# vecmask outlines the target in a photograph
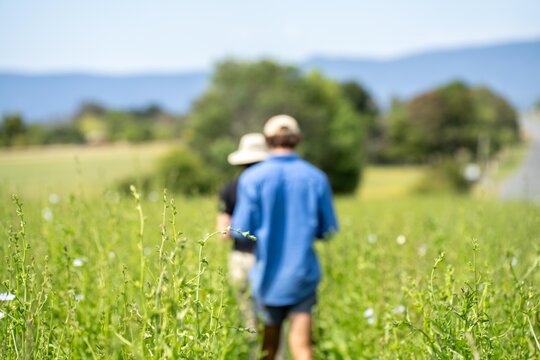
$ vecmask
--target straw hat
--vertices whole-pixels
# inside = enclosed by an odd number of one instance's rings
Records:
[[[259,162],[266,159],[268,156],[268,150],[266,144],[265,137],[259,133],[250,133],[241,137],[238,150],[228,155],[228,162],[232,165],[246,165]]]
[[[271,137],[279,135],[284,135],[288,134],[293,135],[300,135],[300,129],[298,123],[295,118],[291,117],[292,116],[282,114],[271,117],[265,124],[263,132],[266,137]]]

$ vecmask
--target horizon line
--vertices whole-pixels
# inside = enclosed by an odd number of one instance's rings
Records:
[[[474,42],[461,45],[443,45],[409,51],[397,55],[381,56],[373,56],[357,54],[312,54],[299,61],[288,61],[280,60],[278,56],[262,55],[257,57],[257,60],[250,59],[246,56],[224,56],[212,62],[212,66],[186,68],[182,69],[178,68],[162,69],[142,69],[124,71],[118,70],[110,70],[91,68],[55,68],[38,70],[14,68],[0,68],[0,75],[39,76],[49,76],[54,75],[71,76],[75,75],[116,77],[157,76],[203,75],[212,73],[214,66],[221,62],[231,60],[250,62],[264,60],[269,60],[288,65],[295,65],[299,66],[314,59],[357,61],[390,62],[435,53],[439,53],[477,49],[484,49],[493,47],[531,43],[540,43],[540,34],[532,36],[484,42]]]

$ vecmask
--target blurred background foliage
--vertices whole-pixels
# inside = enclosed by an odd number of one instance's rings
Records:
[[[117,186],[123,189],[134,180],[144,187],[165,187],[184,194],[201,194],[213,191],[238,173],[238,169],[229,165],[226,160],[228,154],[236,149],[240,137],[247,132],[260,132],[267,118],[280,113],[290,114],[299,120],[304,136],[299,153],[327,173],[335,193],[349,193],[354,192],[362,178],[362,170],[367,163],[375,164],[428,165],[430,169],[418,190],[422,192],[439,191],[467,191],[471,184],[464,179],[463,168],[472,162],[482,167],[499,151],[520,141],[517,113],[507,100],[486,87],[471,87],[462,82],[456,81],[425,92],[410,99],[395,99],[388,109],[380,109],[368,89],[355,82],[338,83],[314,71],[306,73],[295,67],[264,60],[256,62],[225,61],[216,65],[210,86],[195,102],[191,112],[183,116],[173,115],[155,105],[130,110],[110,109],[92,102],[83,103],[70,119],[46,124],[28,124],[17,114],[5,114],[0,125],[0,146],[14,148],[32,145],[59,144],[87,144],[97,146],[114,143],[138,143],[156,141],[172,141],[177,144],[156,163],[152,172],[120,181]]]
[[[189,142],[192,148],[197,150],[214,169],[227,167],[226,156],[244,133],[260,132],[267,119],[276,114],[288,114],[298,119],[305,140],[299,149],[300,154],[304,156],[327,173],[336,192],[353,192],[360,178],[364,155],[364,129],[370,121],[371,111],[377,111],[367,107],[375,105],[365,90],[356,84],[356,93],[352,92],[347,96],[342,86],[316,72],[304,74],[298,69],[290,66],[284,66],[268,61],[253,63],[245,63],[228,61],[218,65],[212,82],[208,90],[195,104],[189,120],[192,135]]]
[[[489,141],[490,152],[495,152],[507,145],[515,144],[519,139],[519,131],[517,113],[508,102],[487,88],[471,88],[460,82],[454,82],[428,92],[419,95],[407,101],[394,101],[385,121],[386,127],[386,143],[380,155],[382,159],[391,162],[425,162],[439,156],[454,156],[456,152],[466,150],[472,153],[478,152],[480,141]]]

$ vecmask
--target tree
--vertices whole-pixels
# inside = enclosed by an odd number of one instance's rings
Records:
[[[379,152],[383,141],[384,131],[383,125],[379,116],[379,110],[376,103],[367,90],[358,83],[354,81],[351,81],[340,84],[344,95],[347,97],[354,107],[357,113],[361,114],[362,124],[363,124],[366,150],[367,155],[372,162],[379,157]]]
[[[90,101],[86,101],[82,103],[81,103],[74,117],[75,118],[79,118],[85,116],[85,115],[100,116],[104,115],[107,111],[107,108],[98,103]]]
[[[430,160],[435,157],[455,155],[459,151],[465,151],[471,154],[476,153],[481,143],[485,143],[484,139],[488,139],[494,151],[518,139],[518,126],[516,112],[507,101],[486,88],[471,88],[460,82],[454,82],[437,89],[421,94],[407,102],[394,102],[387,118],[388,130],[387,128],[388,147],[385,151],[387,156],[395,161],[421,162]]]
[[[363,152],[362,146],[363,132],[362,116],[339,84],[315,72],[306,75],[294,67],[280,65],[270,61],[262,61],[254,63],[228,61],[217,65],[210,88],[195,103],[189,120],[190,126],[190,145],[199,151],[205,160],[217,169],[226,167],[226,152],[235,146],[242,135],[251,132],[260,132],[266,120],[271,116],[282,113],[288,114],[298,119],[305,139],[299,151],[304,156],[327,173],[335,191],[340,192],[349,192],[354,190],[359,180],[362,166]]]
[[[366,89],[360,84],[354,81],[349,81],[341,84],[342,91],[346,97],[350,100],[357,112],[372,116],[373,117],[377,116],[379,112],[377,105],[374,100]]]
[[[158,104],[152,104],[145,107],[135,109],[131,110],[131,112],[134,116],[142,118],[156,118],[166,113],[165,112]]]
[[[8,114],[4,115],[2,123],[0,127],[0,144],[3,146],[26,145],[26,136],[27,128],[20,114]]]
[[[45,144],[60,144],[58,143],[67,144],[81,144],[85,142],[84,135],[76,125],[72,123],[61,123],[57,124],[53,124],[47,127],[43,136],[42,143]]]
[[[472,88],[472,95],[474,99],[475,109],[475,115],[478,122],[476,132],[477,137],[482,137],[487,138],[493,151],[496,151],[505,146],[519,141],[519,128],[518,117],[516,111],[506,100],[489,89],[485,87]]]
[[[477,139],[474,135],[474,128],[477,121],[474,112],[474,100],[470,88],[462,82],[456,81],[435,90],[442,98],[442,109],[443,125],[439,134],[441,141],[441,145],[435,150],[441,150],[449,153],[453,153],[462,148],[465,148],[471,151],[475,151],[477,144]]]

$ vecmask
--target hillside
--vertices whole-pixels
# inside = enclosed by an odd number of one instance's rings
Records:
[[[524,42],[515,42],[488,46],[460,48],[425,52],[388,60],[316,56],[298,65],[304,70],[319,69],[326,75],[339,80],[357,80],[367,86],[384,107],[394,96],[405,98],[451,80],[460,79],[474,85],[481,84],[489,86],[507,98],[520,109],[526,109],[540,99],[540,40]],[[10,111],[20,111],[29,121],[42,121],[69,116],[82,101],[95,101],[110,107],[129,108],[157,104],[172,112],[181,113],[188,111],[194,99],[203,92],[209,82],[210,72],[198,72],[179,74],[145,74],[118,76],[77,73],[67,74],[26,74],[11,72],[0,72],[0,114]]]
[[[209,78],[208,74],[202,73],[180,74],[162,74],[158,75],[146,74],[131,76],[116,76],[81,74],[53,74],[41,75],[6,73],[0,73],[0,114],[10,111],[18,111],[31,121],[42,121],[58,119],[72,114],[83,101],[93,101],[111,107],[124,109],[157,104],[169,111],[175,113],[181,113],[188,110],[193,99],[205,90]]]
[[[521,109],[528,108],[540,99],[540,40],[528,42],[520,42],[481,47],[474,47],[427,52],[385,61],[369,60],[350,58],[314,57],[302,65],[306,69],[319,68],[324,74],[339,80],[356,80],[365,84],[384,105],[393,97],[409,97],[417,93],[452,80],[459,79],[475,85],[487,85],[506,97],[516,106]]]

